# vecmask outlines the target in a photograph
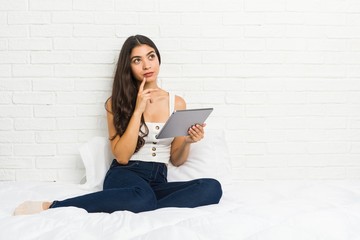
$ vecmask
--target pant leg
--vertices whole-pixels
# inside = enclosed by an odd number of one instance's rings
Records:
[[[183,182],[173,182],[163,183],[153,186],[154,191],[157,198],[158,199],[157,208],[170,207],[187,207],[191,208],[201,206],[219,203],[222,193],[221,184],[217,180],[208,178],[204,178],[200,179],[196,179],[191,181]]]
[[[104,189],[105,190],[68,199],[61,201],[55,201],[50,208],[65,207],[72,206],[82,208],[89,212],[105,212],[110,213],[121,210],[128,210],[136,213],[139,212],[152,210],[156,208],[156,197],[148,182],[132,171],[131,170],[131,166],[117,167],[111,167],[106,176],[104,183]]]

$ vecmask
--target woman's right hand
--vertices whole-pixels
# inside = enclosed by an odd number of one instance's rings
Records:
[[[144,91],[144,86],[146,82],[146,78],[144,78],[140,86],[139,85],[139,89],[137,97],[136,104],[135,108],[134,113],[136,112],[142,114],[143,114],[146,108],[147,103],[152,101],[151,100],[152,96],[151,95],[152,93],[158,90],[159,89],[145,89]]]

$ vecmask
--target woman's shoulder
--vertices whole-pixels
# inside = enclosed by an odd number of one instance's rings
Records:
[[[105,109],[108,111],[106,112],[111,112],[112,108],[112,98],[110,97],[106,100],[105,105]]]
[[[181,110],[186,109],[186,103],[185,101],[181,96],[175,95],[175,110]]]

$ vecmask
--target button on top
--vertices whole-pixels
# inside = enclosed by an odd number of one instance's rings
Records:
[[[151,148],[153,149],[151,150],[156,151],[156,148],[154,147]]]
[[[160,130],[158,129],[161,127],[157,126],[155,128],[156,130]]]

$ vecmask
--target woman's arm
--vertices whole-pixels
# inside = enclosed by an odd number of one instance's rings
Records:
[[[179,166],[186,162],[186,161],[188,157],[190,148],[190,144],[201,140],[204,136],[204,128],[207,124],[195,124],[197,125],[191,127],[189,130],[189,135],[187,136],[180,136],[175,138],[172,143],[171,148],[171,153],[170,160],[173,165],[178,166]],[[186,104],[184,100],[180,97],[177,96],[175,102],[175,109],[177,110],[181,110],[186,109]]]
[[[129,122],[128,126],[126,130],[122,136],[117,135],[113,140],[110,140],[111,149],[113,154],[118,162],[118,163],[123,164],[127,164],[129,160],[133,154],[136,148],[139,131],[141,120],[141,114],[134,112]],[[108,131],[110,138],[116,134],[116,130],[114,126],[113,119],[113,114],[109,111],[107,111],[107,115]],[[106,108],[111,111],[111,100],[108,100]]]
[[[116,135],[116,136],[111,142],[111,148],[112,152],[116,159],[120,164],[127,164],[132,155],[134,154],[137,144],[142,115],[145,110],[147,102],[150,101],[152,92],[157,91],[157,89],[148,89],[144,90],[144,86],[146,82],[145,77],[139,88],[136,103],[135,109],[126,129],[124,133],[120,137],[115,130],[113,119],[114,117],[112,113],[111,99],[108,100],[106,106],[107,110],[107,118],[109,137],[111,138]]]

